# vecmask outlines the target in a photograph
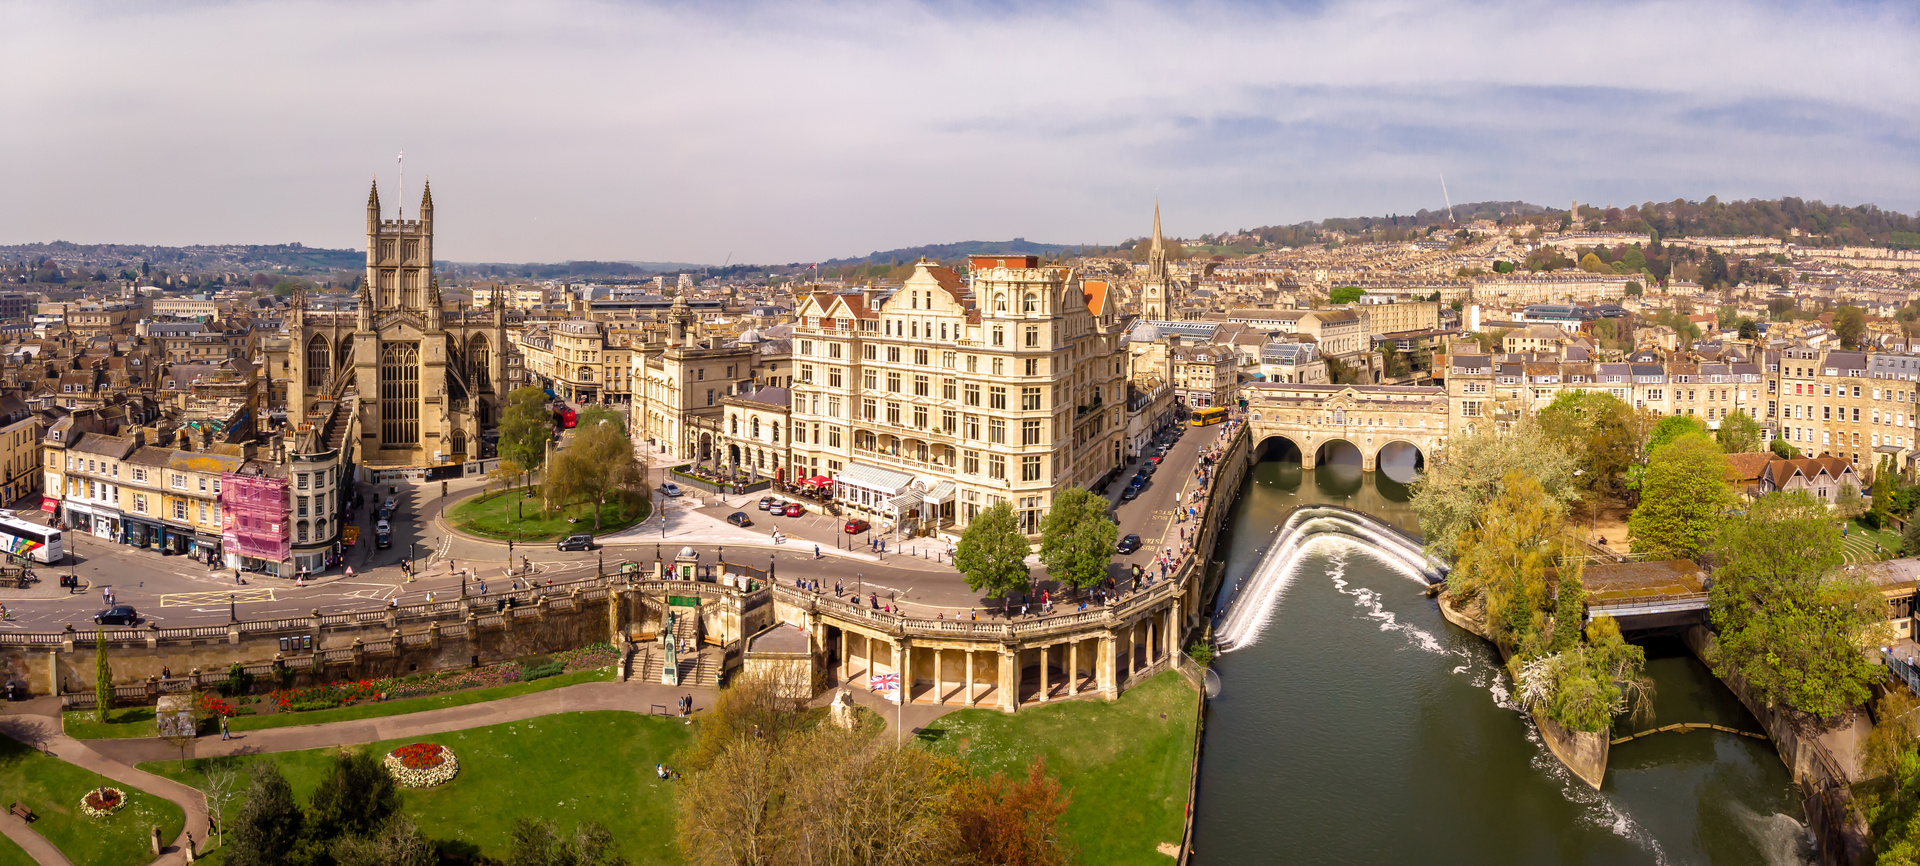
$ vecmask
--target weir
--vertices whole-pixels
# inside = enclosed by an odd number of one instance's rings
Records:
[[[1213,620],[1215,641],[1222,654],[1256,641],[1270,619],[1306,546],[1312,541],[1332,535],[1363,544],[1395,566],[1431,585],[1445,580],[1446,566],[1426,553],[1418,537],[1360,511],[1332,504],[1297,505],[1286,517],[1256,568],[1237,586],[1223,587]]]

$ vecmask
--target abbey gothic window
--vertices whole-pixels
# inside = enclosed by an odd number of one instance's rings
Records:
[[[382,439],[383,447],[392,448],[414,447],[419,441],[419,354],[415,343],[388,343],[382,349],[379,372],[379,391]]]
[[[469,340],[467,356],[467,362],[475,386],[482,391],[490,390],[490,346],[485,337],[479,334],[473,334]]]
[[[316,334],[309,340],[306,350],[305,363],[306,368],[305,383],[308,388],[325,388],[331,369],[331,352],[323,336]]]

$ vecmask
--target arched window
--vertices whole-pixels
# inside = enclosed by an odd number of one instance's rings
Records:
[[[1037,313],[1039,310],[1039,299],[1037,293],[1029,292],[1025,294],[1023,305],[1023,312],[1028,313]]]
[[[381,424],[383,447],[412,447],[419,442],[419,358],[417,345],[409,343],[389,343],[382,346],[379,383]]]
[[[466,436],[463,430],[456,428],[449,434],[451,452],[456,460],[463,460],[467,452],[467,443]]]
[[[328,537],[327,532],[327,520],[321,517],[314,522],[313,537],[317,540],[324,540]]]
[[[343,369],[351,365],[352,361],[351,355],[353,339],[351,334],[339,336],[334,355],[336,368]]]
[[[485,391],[491,389],[490,372],[490,345],[482,334],[473,334],[468,341],[467,361],[474,382],[478,389]]]
[[[1006,313],[1008,309],[1006,296],[1003,292],[995,295],[995,311],[999,313]]]
[[[592,381],[593,374],[591,368],[584,366],[578,368],[578,379],[581,381]]]
[[[315,333],[307,344],[305,361],[306,371],[305,385],[309,388],[324,388],[331,372],[331,353],[324,336]]]
[[[754,438],[758,439],[761,433],[759,417],[753,417],[750,422],[750,435]]]
[[[737,416],[729,416],[730,431],[730,435],[739,436],[739,425]]]
[[[477,400],[475,406],[476,414],[476,418],[479,424],[484,427],[492,424],[491,411],[490,404],[484,400]]]

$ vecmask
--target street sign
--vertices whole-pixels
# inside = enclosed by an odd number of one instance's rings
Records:
[[[900,688],[900,675],[896,673],[887,673],[885,674],[875,674],[870,677],[870,691],[894,691]]]

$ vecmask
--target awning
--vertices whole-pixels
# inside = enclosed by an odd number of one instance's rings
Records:
[[[798,483],[819,487],[832,483],[832,479],[830,479],[825,476],[816,476],[811,477],[802,480]]]
[[[886,469],[855,462],[850,464],[843,470],[837,474],[834,480],[840,485],[857,487],[893,496],[909,488],[913,480],[911,474]]]
[[[957,489],[955,483],[951,481],[940,481],[932,489],[923,495],[923,501],[930,506],[936,506],[951,500]]]
[[[43,497],[40,508],[43,511],[51,513],[56,511],[59,506],[59,500],[51,497]]]
[[[922,501],[922,496],[919,492],[910,490],[900,495],[889,499],[888,503],[896,516],[900,516],[919,507]]]

